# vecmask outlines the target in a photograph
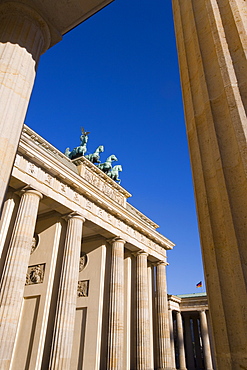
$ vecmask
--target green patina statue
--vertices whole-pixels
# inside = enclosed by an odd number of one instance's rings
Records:
[[[70,148],[66,148],[65,155],[71,159],[74,159],[84,155],[86,153],[87,149],[88,136],[90,133],[91,132],[86,132],[82,126],[81,131],[82,135],[80,137],[80,142],[81,142],[80,146],[79,146],[75,148],[70,152]]]
[[[118,161],[118,160],[115,155],[112,155],[108,157],[105,162],[98,165],[98,169],[99,168],[105,173],[108,175],[111,171],[112,167],[112,162],[114,161]]]
[[[112,178],[112,179],[120,184],[121,182],[121,181],[118,176],[119,176],[119,172],[122,172],[122,166],[120,165],[115,165],[108,174],[109,177]]]
[[[65,154],[68,158],[73,159],[83,156],[94,164],[105,173],[112,179],[120,184],[121,180],[119,178],[119,174],[122,170],[122,165],[116,165],[112,168],[112,161],[118,161],[117,157],[114,155],[109,156],[104,163],[100,163],[100,153],[104,152],[104,147],[105,146],[101,145],[97,148],[94,153],[86,155],[84,154],[87,152],[87,148],[88,136],[91,132],[86,132],[82,126],[81,129],[80,144],[77,148],[76,146],[71,152],[69,147],[65,149]]]
[[[98,147],[93,154],[86,155],[85,158],[89,159],[91,162],[95,164],[96,163],[100,163],[99,157],[100,159],[100,153],[104,152],[104,146],[102,145]]]

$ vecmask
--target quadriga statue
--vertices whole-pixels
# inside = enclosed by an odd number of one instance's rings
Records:
[[[119,172],[122,172],[122,166],[120,165],[115,165],[110,172],[109,174],[108,172],[108,176],[114,180],[115,181],[119,183],[120,186],[121,180],[120,178],[119,180]]]
[[[86,153],[87,149],[88,136],[90,133],[91,132],[86,132],[82,126],[81,131],[80,142],[80,146],[77,147],[70,151],[70,148],[66,148],[65,153],[66,156],[71,159],[74,159],[84,155]]]
[[[114,161],[118,161],[117,157],[114,155],[112,155],[108,157],[104,163],[100,163],[98,166],[102,171],[108,175],[111,171],[112,167],[112,162]]]
[[[91,162],[95,164],[96,163],[100,163],[100,153],[104,152],[104,146],[102,145],[100,145],[95,151],[93,154],[86,155],[85,158],[89,159]]]

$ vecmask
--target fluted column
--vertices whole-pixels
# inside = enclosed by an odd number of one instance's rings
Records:
[[[1,370],[9,369],[12,354],[23,300],[23,294],[25,285],[27,269],[30,256],[33,235],[34,233],[38,209],[40,199],[42,198],[42,194],[37,191],[29,189],[23,192],[20,202],[6,259],[0,285],[0,356]]]
[[[109,314],[108,349],[107,370],[123,370],[123,359],[124,337],[124,247],[125,241],[120,238],[116,238],[111,241],[112,245],[111,262],[110,292],[109,303]]]
[[[72,351],[74,326],[75,322],[79,267],[80,253],[81,249],[82,231],[84,219],[82,216],[76,213],[72,213],[67,218],[68,220],[66,236],[64,248],[64,253],[61,273],[57,307],[53,340],[50,358],[50,370],[69,370]]]
[[[37,65],[40,55],[43,52],[49,47],[50,41],[50,35],[48,27],[42,17],[32,9],[19,3],[9,2],[0,5],[0,58],[1,62],[0,81],[0,159],[0,208],[3,201],[4,196],[8,183],[21,132],[35,77]]]
[[[200,310],[200,323],[202,340],[204,357],[205,370],[213,370],[212,360],[210,346],[208,331],[208,327],[207,322],[206,313],[203,309],[201,312]]]
[[[17,199],[14,199],[19,197],[11,192],[7,194],[3,209],[2,211],[0,225],[0,259],[2,254],[2,253],[6,239],[6,238],[9,228],[14,209],[15,208],[16,200]]]
[[[177,325],[177,333],[178,341],[179,359],[179,370],[186,370],[186,363],[185,352],[184,343],[183,328],[182,317],[181,312],[177,311],[176,313]]]
[[[148,254],[144,252],[139,252],[136,257],[137,261],[137,275],[136,279],[137,283],[137,339],[137,370],[148,370],[153,369],[150,359],[151,359],[150,352],[150,335],[149,331],[150,329],[149,320],[151,320],[149,309],[148,283],[147,264],[147,260]]]
[[[174,338],[174,332],[173,317],[173,313],[172,309],[169,309],[169,317],[170,333],[170,337],[171,355],[171,365],[172,369],[176,369],[175,353]]]
[[[185,114],[196,201],[205,274],[216,354],[217,367],[224,370],[247,369],[247,358],[246,354],[247,342],[247,250],[246,246],[247,234],[247,128],[247,23],[246,0],[173,0],[173,5]]]
[[[171,369],[172,365],[171,353],[170,338],[169,322],[168,309],[167,295],[166,272],[166,268],[167,262],[162,261],[157,264],[157,285],[156,289],[157,309],[157,329],[158,338],[157,342],[158,346],[157,351],[157,359],[158,369]]]

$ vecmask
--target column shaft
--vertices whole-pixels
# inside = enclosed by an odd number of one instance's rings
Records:
[[[14,209],[17,202],[15,198],[19,197],[15,194],[11,193],[7,194],[3,209],[2,211],[0,225],[0,259],[2,254],[2,253],[6,239]]]
[[[157,344],[158,342],[157,355],[157,359],[158,369],[171,369],[172,365],[171,354],[170,337],[170,333],[168,311],[167,293],[166,274],[166,268],[167,262],[157,264],[157,289],[156,293],[157,305],[157,321],[158,337]]]
[[[65,243],[64,248],[64,252],[60,282],[56,315],[54,330],[52,349],[50,357],[50,365],[49,369],[54,370],[69,370],[72,352],[73,338],[76,310],[77,292],[78,283],[79,265],[81,246],[82,234],[82,230],[84,219],[79,215],[77,213],[69,215]]]
[[[174,338],[174,331],[173,316],[173,312],[170,308],[169,310],[169,318],[170,332],[170,336],[171,354],[171,367],[172,369],[176,369],[175,353]]]
[[[2,276],[0,286],[0,355],[1,369],[8,369],[10,365],[21,309],[28,265],[31,249],[32,242],[36,221],[39,203],[42,196],[40,193],[34,190],[28,190],[23,193],[21,198],[12,235],[10,242]]]
[[[125,241],[120,238],[117,238],[112,241],[111,271],[110,286],[109,309],[109,323],[108,346],[108,355],[107,370],[123,370],[123,359],[124,337],[124,247]]]
[[[151,359],[150,352],[150,327],[149,320],[151,320],[149,309],[148,283],[147,266],[147,253],[138,253],[137,256],[137,275],[136,279],[137,281],[137,370],[149,370],[153,369],[150,359]]]
[[[190,316],[186,315],[184,316],[185,328],[185,340],[186,356],[188,367],[189,370],[194,370],[195,368],[194,356],[194,352],[193,348],[191,331]]]
[[[184,343],[183,328],[182,317],[181,312],[178,312],[178,310],[176,314],[177,322],[177,337],[178,341],[179,359],[179,369],[182,370],[186,370],[186,363],[185,352]]]
[[[217,365],[220,370],[242,368],[247,368],[246,350],[247,346],[247,250],[246,246],[247,234],[246,222],[247,216],[247,133],[246,125],[247,99],[247,30],[246,0],[173,0],[173,3],[183,96],[190,153],[194,182],[203,258],[216,352]]]
[[[198,319],[196,316],[194,319],[193,317],[193,322],[194,340],[195,344],[196,360],[196,367],[200,369],[201,368],[203,367],[202,357],[202,353],[200,340],[198,324]]]
[[[208,328],[206,314],[204,310],[202,311],[200,311],[200,323],[202,340],[204,357],[205,366],[205,370],[213,370],[212,360],[210,346],[208,331]]]
[[[48,45],[49,33],[48,28],[42,18],[33,10],[23,5],[11,3],[6,3],[0,5],[0,58],[1,62],[0,81],[0,151],[0,206],[2,204],[12,168],[21,132],[35,77],[37,64],[40,54]]]

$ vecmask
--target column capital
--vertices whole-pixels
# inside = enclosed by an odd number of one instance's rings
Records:
[[[7,18],[5,17],[12,16],[10,17],[17,16],[18,18],[22,17],[26,17],[39,28],[43,36],[44,43],[42,48],[41,53],[44,53],[51,45],[51,35],[49,27],[47,23],[43,18],[37,11],[30,7],[26,5],[16,1],[9,1],[11,2],[2,3],[0,6],[0,19]],[[12,39],[10,40],[5,41],[15,42],[14,38],[17,36],[13,34],[11,35]]]
[[[156,266],[162,265],[167,266],[170,264],[164,260],[161,260],[159,261],[152,263]]]
[[[138,250],[140,251],[134,252],[131,254],[134,255],[136,257],[140,255],[146,255],[148,258],[149,254],[148,252],[147,254],[147,252],[143,250]]]
[[[74,218],[72,219],[76,219],[76,218],[81,220],[84,223],[86,219],[85,220],[85,216],[84,218],[83,215],[78,212],[74,211],[76,212],[72,212],[62,217],[67,221],[69,221],[67,220]]]
[[[40,200],[41,199],[43,198],[43,194],[37,190],[32,187],[33,186],[28,185],[26,186],[25,187],[21,189],[20,194],[21,195],[28,194],[26,193],[31,194],[33,194],[39,196]]]
[[[119,236],[115,237],[112,238],[108,239],[107,238],[107,242],[110,244],[113,244],[115,242],[122,242],[124,244],[127,242],[122,238]]]

